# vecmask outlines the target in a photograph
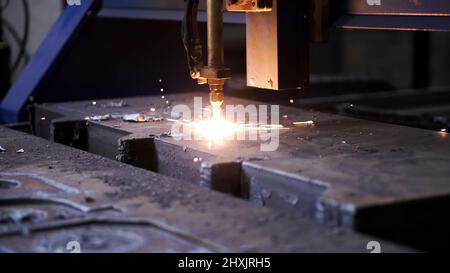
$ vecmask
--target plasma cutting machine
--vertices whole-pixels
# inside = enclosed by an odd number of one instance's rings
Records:
[[[352,0],[340,1],[318,0],[299,1],[279,0],[207,0],[208,54],[208,61],[207,66],[203,67],[201,46],[197,23],[197,13],[199,0],[188,0],[183,25],[183,41],[188,57],[189,70],[193,79],[197,79],[199,84],[208,83],[210,88],[210,99],[212,105],[221,105],[223,101],[223,82],[231,77],[230,69],[225,68],[224,60],[223,15],[225,7],[228,12],[246,12],[247,36],[247,85],[253,87],[276,90],[295,89],[301,89],[308,86],[309,80],[309,44],[315,42],[327,42],[329,34],[329,29],[339,17],[336,26],[344,28],[375,29],[388,29],[422,31],[450,31],[450,1],[410,1]]]
[[[139,64],[129,64],[134,70],[131,74],[128,67],[120,66],[123,72],[104,68],[100,77],[95,69],[87,73],[86,82],[79,80],[80,85],[55,72],[68,69],[57,66],[67,59],[67,53],[84,29],[88,29],[96,14],[107,17],[128,16],[134,19],[147,18],[159,20],[180,21],[184,18],[182,36],[184,45],[187,52],[190,75],[200,83],[208,84],[211,92],[210,101],[219,106],[223,100],[223,88],[225,81],[231,77],[232,71],[227,68],[225,60],[229,62],[232,56],[224,54],[224,14],[246,13],[245,19],[233,20],[246,24],[246,51],[247,67],[246,71],[247,85],[251,87],[276,90],[294,90],[308,87],[310,76],[310,43],[327,41],[330,28],[402,30],[415,31],[450,31],[450,2],[445,0],[428,1],[396,0],[391,1],[375,0],[343,0],[339,1],[319,0],[292,1],[288,0],[187,0],[184,8],[182,1],[127,1],[126,5],[122,1],[108,0],[105,12],[100,0],[81,1],[80,6],[68,6],[23,72],[1,102],[0,119],[4,122],[14,122],[27,119],[27,106],[32,98],[32,102],[41,102],[143,95],[148,94],[142,86],[152,86],[148,76],[136,82],[136,74],[144,74],[143,70],[156,67],[160,70],[162,66],[143,65],[139,62],[145,58],[137,58]],[[426,54],[418,54],[414,66],[415,75],[420,87],[427,87],[429,73]],[[206,17],[203,11],[201,20],[207,22],[207,62],[203,63],[201,40],[197,19],[198,4],[203,8],[206,2]],[[123,12],[111,12],[111,6],[121,8],[125,5],[131,6]],[[170,71],[183,71],[182,63],[177,63],[176,67],[171,66]],[[111,78],[115,78],[120,74],[120,83],[112,84]],[[94,51],[90,47],[81,53],[87,55]],[[75,58],[71,64],[78,64],[81,58]],[[73,70],[64,74],[78,74],[83,74]],[[78,92],[79,88],[86,90],[84,95]],[[154,59],[155,53],[140,53],[149,55]],[[145,44],[140,37],[140,44],[143,49]],[[96,39],[91,34],[87,34],[90,40]],[[90,56],[90,67],[95,60]],[[54,83],[54,78],[59,78],[59,82]],[[59,90],[66,90],[64,96]],[[148,11],[140,14],[141,9]],[[123,39],[114,42],[123,43]],[[97,62],[105,63],[105,59]],[[185,87],[187,81],[182,80]]]

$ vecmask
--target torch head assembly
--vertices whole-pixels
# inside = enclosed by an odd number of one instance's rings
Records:
[[[198,84],[208,84],[210,92],[210,102],[213,109],[220,108],[224,100],[224,92],[223,94],[225,80],[231,78],[231,70],[224,67],[224,23],[223,18],[224,8],[224,4],[223,0],[207,0],[207,31],[208,35],[207,39],[208,59],[207,66],[203,67],[202,56],[202,47],[199,35],[197,17],[199,0],[187,0],[187,4],[182,31],[183,42],[187,53],[188,63],[191,77],[197,80]]]

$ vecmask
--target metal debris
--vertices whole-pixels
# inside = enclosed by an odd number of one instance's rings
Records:
[[[24,149],[20,149],[15,152],[20,154],[21,153],[25,153],[25,150]]]
[[[86,120],[99,121],[104,121],[108,120],[112,118],[111,114],[107,114],[105,115],[101,115],[89,117],[86,118]]]
[[[0,147],[0,153],[5,153],[6,151],[6,149],[1,146]]]
[[[123,116],[123,120],[129,122],[155,122],[162,121],[162,117],[161,117],[157,115],[152,115],[140,114],[137,113],[133,114],[127,114]]]
[[[311,127],[315,126],[315,125],[314,121],[310,120],[309,121],[293,122],[293,125],[303,127]]]

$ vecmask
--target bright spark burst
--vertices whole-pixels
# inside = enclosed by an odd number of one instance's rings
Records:
[[[280,130],[289,129],[280,124],[263,124],[241,123],[230,122],[223,118],[219,107],[219,109],[214,109],[210,111],[210,109],[203,109],[206,110],[212,112],[209,116],[200,120],[181,120],[168,119],[169,121],[176,122],[184,126],[186,126],[193,129],[189,132],[194,134],[194,139],[203,140],[208,141],[209,145],[216,144],[223,144],[224,141],[236,139],[237,133],[244,134],[252,132],[275,130]]]

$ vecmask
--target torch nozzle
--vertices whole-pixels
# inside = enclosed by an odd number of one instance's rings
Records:
[[[213,117],[215,120],[219,120],[221,118],[222,110],[222,106],[224,99],[223,86],[223,82],[219,83],[211,83],[209,84],[210,90],[210,96],[209,96],[212,109]]]

